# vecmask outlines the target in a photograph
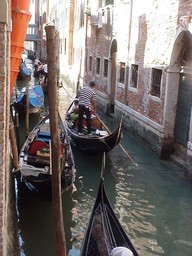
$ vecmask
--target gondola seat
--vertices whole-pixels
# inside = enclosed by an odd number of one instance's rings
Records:
[[[43,140],[37,139],[33,141],[30,146],[28,152],[28,154],[32,156],[36,156],[37,155],[37,151],[45,149],[46,150],[50,149],[49,148],[49,147]]]

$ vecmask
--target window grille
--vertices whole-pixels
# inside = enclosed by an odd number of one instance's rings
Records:
[[[160,69],[152,68],[152,74],[151,89],[151,95],[155,96],[160,97],[161,79],[162,81],[162,70]]]
[[[96,74],[100,74],[100,58],[97,58],[96,61]]]
[[[108,77],[108,60],[106,59],[104,59],[104,72],[103,73],[104,77]]]
[[[119,81],[120,83],[124,83],[125,81],[125,63],[124,62],[120,62],[120,66],[119,77]]]
[[[130,86],[136,88],[137,88],[138,74],[138,65],[134,64],[132,64],[131,67],[131,73]]]

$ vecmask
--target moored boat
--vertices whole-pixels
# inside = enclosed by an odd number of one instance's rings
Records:
[[[83,133],[81,134],[78,133],[78,114],[76,114],[75,118],[67,113],[71,113],[71,109],[73,106],[73,102],[68,109],[66,114],[65,121],[65,127],[68,134],[71,139],[71,143],[79,148],[83,151],[89,152],[92,153],[99,153],[108,152],[112,150],[116,145],[118,145],[121,139],[122,125],[122,117],[116,129],[112,132],[109,131],[101,120],[98,116],[99,115],[92,115],[91,120],[91,128],[92,130],[91,135],[87,134],[86,124],[86,120],[84,116],[83,127]]]
[[[19,168],[15,171],[19,171],[24,182],[28,188],[32,191],[38,192],[42,194],[50,196],[51,192],[52,182],[51,157],[51,140],[49,119],[49,115],[48,115],[40,121],[31,132],[25,142],[20,152],[19,159]],[[63,191],[68,189],[72,186],[75,179],[75,165],[73,155],[70,144],[66,135],[65,134],[63,123],[59,114],[58,115],[58,121],[59,129],[61,144],[60,163],[61,167],[61,185]]]
[[[29,68],[27,66],[25,62],[26,61],[23,61],[20,66],[19,68],[19,72],[17,78],[18,79],[23,79],[30,78],[32,73],[32,70]]]
[[[139,256],[131,241],[125,232],[123,228],[117,218],[112,208],[105,190],[104,183],[104,179],[105,178],[101,177],[98,191],[94,206],[92,211],[87,229],[81,251],[81,256],[89,256],[98,255],[96,256],[122,255]],[[122,251],[127,252],[124,254],[120,253]],[[119,255],[117,252],[119,250]]]
[[[29,90],[28,96],[29,108],[29,114],[32,114],[39,113],[42,109],[44,105],[44,93],[42,89],[41,85],[37,85],[30,89]],[[25,87],[16,98],[14,102],[13,103],[14,108],[17,113],[19,113],[19,115],[24,115],[26,111],[27,101],[27,92]]]

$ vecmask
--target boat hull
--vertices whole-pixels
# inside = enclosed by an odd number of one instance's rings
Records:
[[[67,133],[71,139],[71,141],[72,145],[77,146],[80,150],[92,153],[102,154],[104,152],[108,152],[112,150],[115,146],[119,144],[121,139],[122,125],[122,117],[116,129],[112,132],[109,131],[98,116],[92,116],[91,123],[92,130],[92,134],[90,135],[86,135],[86,131],[83,135],[79,135],[77,131],[78,123],[78,118],[77,116],[75,120],[71,120],[71,117],[67,113],[70,113],[70,110],[72,106],[72,103],[68,108],[65,119],[65,125]],[[83,125],[85,128],[86,124],[86,120],[83,120]]]
[[[123,229],[114,212],[111,206],[105,191],[103,178],[101,178],[100,184],[98,192],[96,199],[91,215],[87,230],[85,236],[84,241],[81,252],[81,256],[105,255],[110,255],[112,249],[116,247],[124,247],[130,249],[134,256],[139,256],[133,245],[131,241]]]
[[[50,144],[51,138],[49,124],[49,117],[48,115],[39,122],[31,132],[24,144],[21,150],[19,157],[19,167],[17,171],[19,171],[21,175],[22,179],[29,190],[49,197],[51,196],[52,187],[51,154]],[[61,185],[62,191],[70,189],[73,185],[75,178],[75,173],[76,173],[73,155],[70,144],[67,139],[67,136],[65,135],[64,128],[60,115],[59,115],[58,119],[60,132],[61,146],[60,164],[61,174]]]
[[[101,137],[92,135],[93,136],[85,136],[87,135],[79,136],[75,131],[68,127],[70,126],[67,123],[67,131],[71,139],[71,141],[72,145],[76,146],[81,150],[87,152],[101,154],[104,152],[108,152],[112,150],[116,145],[118,145],[121,139],[121,124],[119,124],[119,125],[115,131],[111,134],[110,135]]]

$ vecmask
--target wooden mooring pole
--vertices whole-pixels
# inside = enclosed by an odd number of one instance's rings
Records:
[[[60,164],[60,139],[58,125],[58,113],[57,90],[57,61],[56,51],[57,53],[56,44],[56,31],[54,26],[45,26],[47,41],[47,52],[48,74],[48,96],[49,110],[50,120],[51,142],[52,168],[52,201],[54,216],[55,227],[56,237],[56,245],[57,255],[62,256],[66,256],[66,248],[64,227],[63,218],[62,208],[61,191],[61,187]]]
[[[17,169],[19,165],[18,160],[18,152],[16,140],[13,121],[12,118],[12,116],[10,116],[10,123],[9,134],[12,150],[13,164],[15,169]]]

